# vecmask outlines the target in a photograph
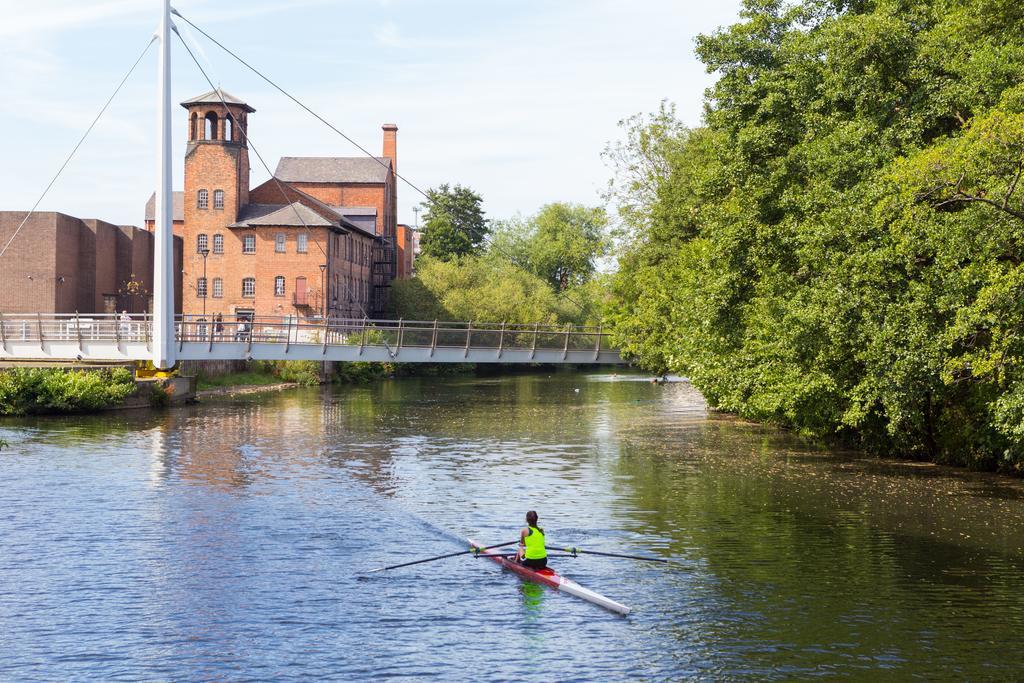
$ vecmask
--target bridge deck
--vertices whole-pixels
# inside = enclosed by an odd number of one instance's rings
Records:
[[[455,322],[347,319],[308,320],[289,317],[203,319],[192,316],[178,316],[174,325],[178,360],[222,360],[227,359],[425,362],[442,363],[534,363],[623,364],[619,352],[609,346],[607,336],[599,327],[540,325],[486,324]],[[59,360],[104,361],[146,360],[152,357],[152,321],[149,315],[0,315],[0,361],[50,361]]]

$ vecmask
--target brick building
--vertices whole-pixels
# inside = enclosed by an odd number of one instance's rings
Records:
[[[174,231],[185,242],[182,268],[183,312],[188,315],[237,315],[319,317],[378,317],[384,314],[390,282],[396,275],[396,198],[397,126],[384,124],[382,157],[286,157],[281,159],[272,179],[254,188],[249,187],[250,161],[246,135],[253,107],[225,92],[212,91],[181,103],[188,113],[188,138],[185,157],[184,192],[174,194]],[[146,226],[152,230],[152,197],[147,205]]]
[[[416,234],[412,227],[405,224],[398,224],[396,235],[396,278],[402,280],[413,276],[413,266],[415,258],[415,250]]]
[[[112,313],[126,310],[133,314],[150,311],[152,292],[153,234],[133,226],[120,226],[94,219],[81,219],[58,212],[40,212],[31,215],[4,255],[0,271],[0,313]],[[0,211],[0,244],[6,244],[26,216],[24,211]],[[175,262],[180,265],[182,249],[181,239],[175,239]]]

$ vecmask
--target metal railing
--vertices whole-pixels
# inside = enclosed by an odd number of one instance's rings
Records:
[[[175,339],[181,348],[187,343],[243,343],[250,348],[255,344],[307,345],[334,346],[383,347],[394,357],[405,347],[431,351],[461,349],[467,358],[471,350],[493,350],[499,359],[504,351],[531,351],[530,358],[539,351],[561,351],[564,357],[571,351],[592,351],[595,358],[602,352],[614,352],[600,326],[399,320],[374,320],[362,318],[320,318],[217,315],[178,315],[175,321]],[[99,341],[122,343],[150,342],[152,335],[152,317],[147,314],[0,314],[0,343],[5,351],[10,342],[75,341],[79,343]]]
[[[0,314],[0,344],[17,341],[81,341],[150,342],[152,326],[151,316],[142,314],[131,315],[117,314]]]

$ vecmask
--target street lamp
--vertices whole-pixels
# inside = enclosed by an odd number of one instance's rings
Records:
[[[321,318],[323,319],[325,316],[326,292],[325,291],[325,272],[327,268],[327,264],[320,264],[319,266],[321,273]]]
[[[203,259],[203,281],[204,285],[203,300],[203,319],[205,322],[206,310],[206,301],[209,294],[209,285],[207,279],[207,258],[210,252],[209,248],[203,246],[199,251]]]

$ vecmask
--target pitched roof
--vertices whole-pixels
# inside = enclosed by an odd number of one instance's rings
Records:
[[[392,165],[390,159],[384,157],[281,157],[274,176],[285,182],[365,183],[385,183]]]
[[[184,191],[175,191],[173,194],[173,221],[184,221]],[[145,210],[145,221],[155,221],[155,191],[146,203]]]
[[[336,220],[343,230],[354,230],[365,234],[371,237],[377,237],[375,232],[357,224],[340,214],[337,209],[291,185],[287,185],[287,192],[299,197],[298,202],[303,204],[322,217],[331,220]],[[278,189],[283,188],[277,179],[273,178],[253,189],[252,193],[258,195],[263,188],[273,185],[279,185]]]
[[[249,113],[255,112],[255,109],[240,99],[228,93],[222,89],[218,88],[217,90],[212,90],[208,92],[181,102],[181,106],[187,108],[192,105],[201,104],[222,104],[222,97],[224,103],[242,106]]]
[[[250,204],[241,208],[237,222],[227,227],[236,228],[263,226],[293,226],[340,227],[340,222],[329,220],[310,208],[299,202],[293,202],[289,204]]]
[[[377,207],[371,207],[339,206],[331,206],[332,209],[338,213],[345,216],[377,216]]]

